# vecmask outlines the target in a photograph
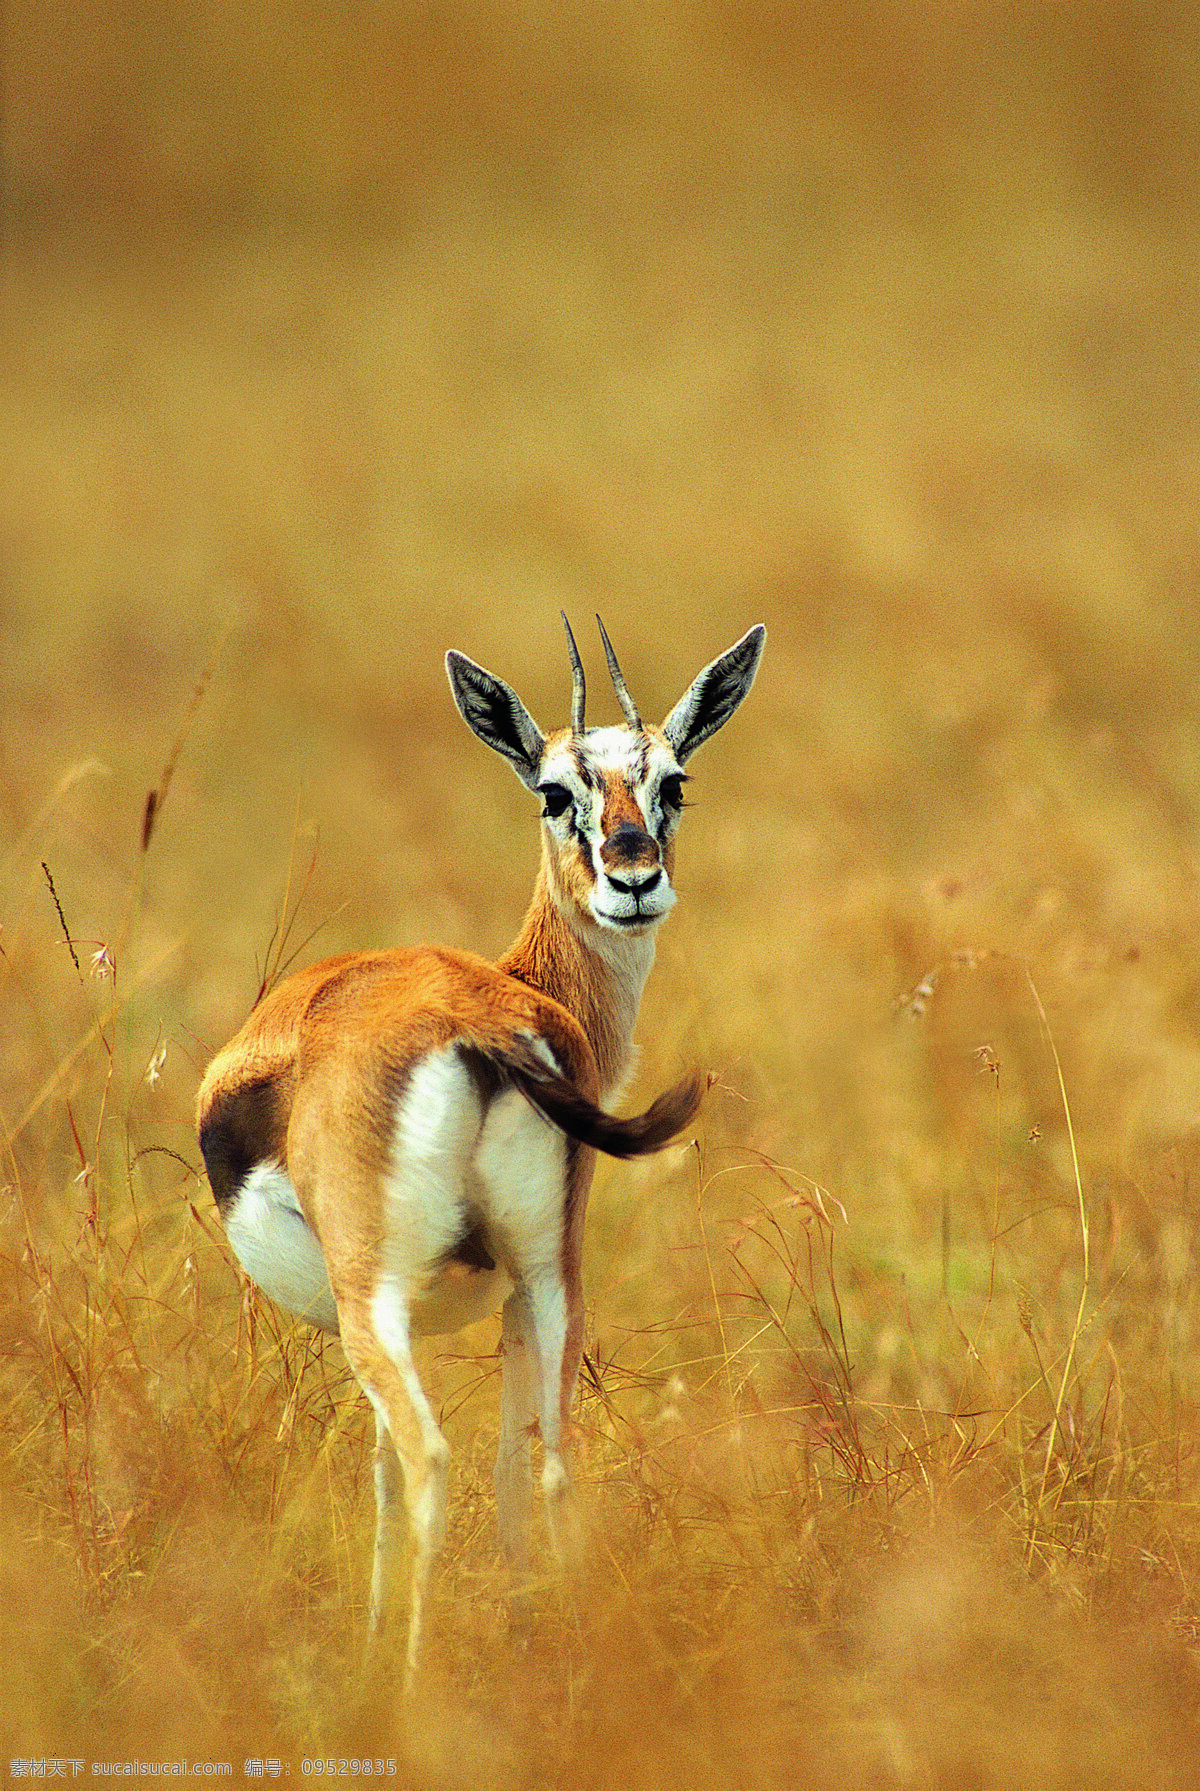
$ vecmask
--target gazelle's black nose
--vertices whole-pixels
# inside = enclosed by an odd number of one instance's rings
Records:
[[[661,877],[661,854],[658,844],[646,830],[630,820],[623,820],[615,827],[605,840],[600,855],[611,886],[618,891],[640,895],[654,889]]]

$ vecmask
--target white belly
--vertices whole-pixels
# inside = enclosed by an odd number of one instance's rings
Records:
[[[278,1165],[259,1165],[250,1173],[225,1218],[226,1233],[239,1262],[255,1284],[275,1302],[302,1319],[336,1335],[340,1327],[322,1247],[303,1214],[290,1179]],[[454,1260],[420,1277],[410,1289],[410,1325],[414,1335],[437,1335],[454,1332],[497,1313],[513,1284],[503,1269],[480,1270]]]
[[[322,1329],[336,1334],[339,1328],[336,1308],[320,1243],[305,1219],[288,1175],[279,1165],[259,1164],[251,1171],[225,1216],[225,1230],[236,1256],[250,1278],[276,1303]]]

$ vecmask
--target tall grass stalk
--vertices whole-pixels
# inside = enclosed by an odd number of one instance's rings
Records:
[[[1090,1241],[1089,1220],[1070,1106],[1061,1061],[1045,1011],[1028,965],[1024,967],[1025,978],[1037,1009],[1042,1030],[1053,1060],[1069,1143],[1079,1218],[1081,1249],[1081,1278],[1080,1293],[1053,1409],[1053,1420],[1049,1430],[1036,1501],[1033,1508],[1026,1554],[1027,1565],[1032,1565],[1051,1467],[1056,1435],[1068,1459],[1073,1450],[1062,1430],[1062,1412],[1074,1369],[1077,1348],[1090,1290]]]

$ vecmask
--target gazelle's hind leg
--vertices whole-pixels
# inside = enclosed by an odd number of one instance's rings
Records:
[[[496,1481],[501,1539],[514,1566],[524,1566],[529,1498],[529,1435],[536,1419],[544,1446],[542,1484],[552,1545],[561,1563],[568,1564],[566,1512],[571,1487],[564,1451],[566,1423],[581,1356],[582,1304],[577,1239],[572,1228],[572,1210],[582,1211],[582,1201],[569,1199],[581,1159],[559,1131],[536,1112],[520,1093],[511,1089],[495,1097],[487,1113],[473,1165],[483,1194],[489,1234],[515,1288],[505,1307],[503,1325],[504,1358],[501,1432]]]
[[[532,1275],[526,1292],[537,1365],[538,1420],[543,1442],[542,1490],[550,1541],[559,1565],[568,1572],[576,1566],[578,1550],[577,1523],[565,1446],[570,1406],[577,1378],[581,1353],[581,1334],[578,1309],[582,1299],[567,1286],[557,1264],[554,1270]]]
[[[567,1304],[559,1275],[548,1272],[535,1277],[530,1287],[516,1287],[505,1304],[502,1323],[503,1357],[500,1440],[495,1473],[498,1524],[501,1543],[515,1580],[510,1596],[510,1623],[516,1637],[526,1634],[530,1617],[527,1578],[530,1563],[531,1441],[535,1428],[543,1438],[542,1489],[549,1537],[555,1560],[566,1577],[567,1607],[577,1630],[580,1622],[572,1581],[579,1557],[577,1519],[563,1443],[569,1391],[564,1398],[564,1385],[574,1386],[578,1363],[571,1361],[573,1328],[564,1322]]]
[[[408,1518],[411,1552],[410,1601],[404,1687],[411,1690],[418,1659],[424,1602],[432,1560],[444,1537],[448,1448],[420,1384],[411,1355],[407,1311],[399,1290],[384,1282],[368,1308],[356,1306],[340,1310],[342,1342],[352,1369],[375,1409],[377,1425],[375,1468],[377,1517],[371,1596],[371,1634],[379,1635],[388,1603],[389,1570],[396,1540],[399,1478],[396,1467],[398,1457]]]
[[[503,1359],[500,1436],[495,1475],[498,1525],[502,1546],[511,1567],[519,1574],[528,1570],[531,1493],[531,1438],[536,1427],[543,1441],[542,1489],[551,1546],[561,1566],[571,1568],[577,1548],[569,1472],[565,1448],[565,1430],[579,1363],[577,1328],[571,1321],[572,1302],[558,1272],[545,1270],[531,1277],[530,1285],[516,1287],[505,1304],[502,1323]]]
[[[541,1373],[527,1295],[520,1287],[509,1295],[502,1312],[502,1377],[500,1434],[494,1481],[500,1542],[511,1569],[520,1576],[528,1572],[531,1495],[531,1439],[534,1426],[539,1422]]]

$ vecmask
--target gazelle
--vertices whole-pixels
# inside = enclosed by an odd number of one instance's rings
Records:
[[[573,681],[572,724],[544,736],[512,688],[456,651],[445,656],[454,701],[475,735],[507,759],[542,804],[542,855],[533,897],[516,942],[497,963],[434,946],[336,956],[290,977],[263,1000],[206,1071],[197,1103],[201,1150],[232,1250],[253,1282],[286,1309],[340,1337],[351,1368],[375,1410],[377,1527],[370,1599],[371,1635],[382,1626],[402,1483],[413,1547],[406,1680],[415,1672],[428,1567],[444,1531],[448,1449],[417,1376],[410,1348],[413,1335],[456,1331],[503,1306],[501,1432],[495,1478],[501,1544],[517,1571],[527,1564],[531,1432],[540,1430],[544,1451],[542,1483],[552,1544],[560,1555],[568,1478],[563,1441],[583,1348],[582,1233],[595,1150],[627,1157],[661,1148],[695,1115],[705,1084],[696,1074],[679,1082],[636,1119],[616,1119],[603,1110],[629,1068],[633,1028],[658,926],[673,904],[673,850],[690,754],[729,719],[751,688],[766,634],[758,625],[699,674],[660,727],[641,721],[601,622],[601,634],[624,725],[586,729],[584,671],[568,624]]]

